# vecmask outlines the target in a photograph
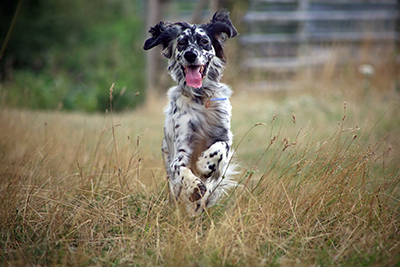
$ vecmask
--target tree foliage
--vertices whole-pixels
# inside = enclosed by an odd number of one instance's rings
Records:
[[[8,105],[38,109],[49,109],[62,108],[68,110],[99,111],[109,108],[109,87],[115,82],[113,109],[120,110],[126,108],[133,108],[144,100],[144,54],[141,49],[144,31],[143,22],[140,12],[143,8],[140,1],[110,0],[91,0],[87,1],[73,0],[22,0],[20,11],[16,13],[18,0],[7,0],[0,3],[0,41],[3,45],[8,30],[13,29],[4,55],[0,62],[0,80],[2,87],[3,100],[7,101]],[[11,28],[11,22],[14,15],[16,23]],[[137,92],[143,93],[135,98]]]

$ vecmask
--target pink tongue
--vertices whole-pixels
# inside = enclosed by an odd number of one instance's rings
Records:
[[[196,67],[187,67],[186,70],[187,71],[186,76],[186,82],[188,86],[196,88],[200,88],[202,85],[202,77],[200,73],[200,66]]]

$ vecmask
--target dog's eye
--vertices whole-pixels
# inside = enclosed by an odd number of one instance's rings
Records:
[[[201,39],[200,43],[201,41],[201,44],[206,45],[210,42],[209,41],[208,39]]]
[[[179,46],[184,46],[186,43],[187,42],[183,39],[182,39],[178,41],[177,44]]]

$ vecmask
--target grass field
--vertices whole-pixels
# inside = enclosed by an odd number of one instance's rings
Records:
[[[365,95],[358,82],[341,84],[326,84],[291,92],[250,93],[238,88],[232,99],[233,108],[232,129],[235,135],[234,147],[241,172],[236,179],[242,184],[215,206],[196,218],[190,218],[181,210],[172,208],[168,203],[168,190],[160,150],[164,117],[162,111],[167,99],[161,98],[133,112],[94,114],[18,110],[2,107],[0,114],[0,265],[23,266],[257,266],[399,266],[400,262],[400,138],[399,95],[395,92],[371,90]]]

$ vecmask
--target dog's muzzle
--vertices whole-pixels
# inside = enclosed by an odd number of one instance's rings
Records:
[[[205,65],[196,65],[192,64],[195,63],[197,59],[198,55],[196,52],[191,51],[187,51],[184,55],[185,60],[190,64],[194,65],[190,65],[184,66],[184,70],[185,74],[186,84],[191,87],[198,88],[202,87],[202,81],[204,77],[204,75]]]

